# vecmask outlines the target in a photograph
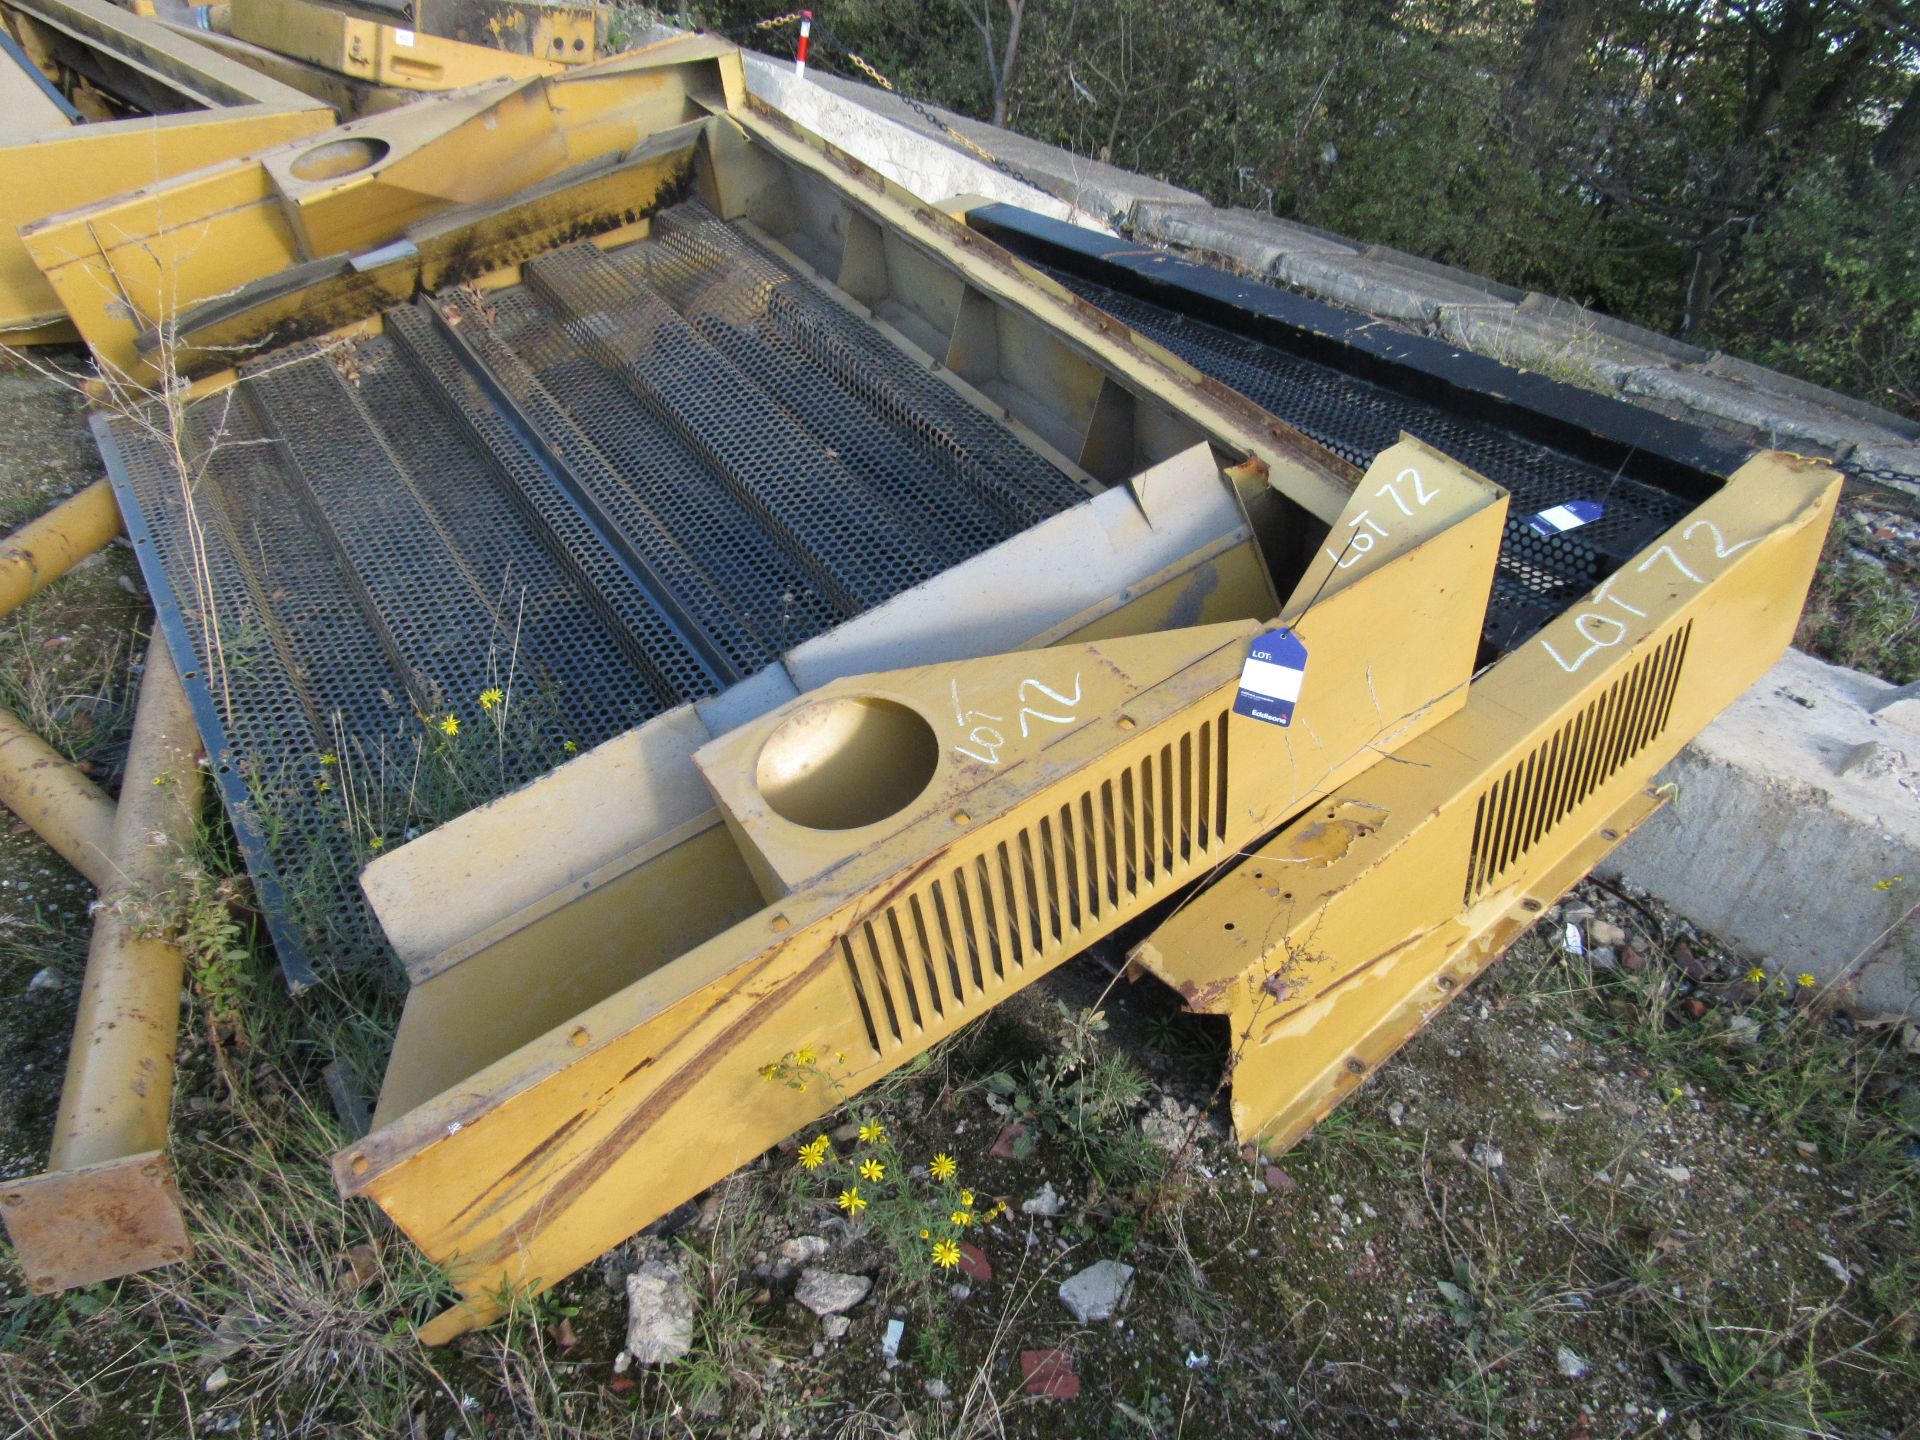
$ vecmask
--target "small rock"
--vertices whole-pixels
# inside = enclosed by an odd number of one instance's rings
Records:
[[[54,991],[62,988],[61,976],[51,968],[44,968],[34,973],[27,986],[28,991]]]
[[[1620,967],[1630,973],[1638,973],[1645,969],[1645,958],[1643,954],[1637,947],[1627,946],[1619,954]]]
[[[1024,1392],[1037,1397],[1075,1400],[1080,1394],[1080,1380],[1074,1370],[1071,1357],[1061,1350],[1022,1351],[1020,1358]]]
[[[831,1132],[831,1138],[837,1144],[851,1144],[859,1138],[860,1124],[856,1121],[848,1121]]]
[[[1158,1107],[1141,1118],[1141,1130],[1157,1145],[1171,1154],[1177,1154],[1187,1146],[1194,1129],[1194,1117],[1198,1112],[1191,1107],[1184,1108],[1171,1096],[1162,1096]]]
[[[1661,1167],[1661,1173],[1670,1180],[1683,1184],[1689,1182],[1691,1178],[1691,1172],[1688,1166],[1682,1165]]]
[[[1683,1006],[1690,1018],[1697,1020],[1702,1018],[1706,1015],[1708,1007],[1704,1001],[1699,999],[1688,999]]]
[[[627,1350],[643,1365],[662,1365],[683,1357],[690,1351],[693,1337],[694,1303],[692,1292],[678,1267],[668,1262],[656,1260],[645,1263],[626,1279],[629,1307]]]
[[[1102,1260],[1075,1274],[1059,1287],[1059,1296],[1078,1322],[1083,1324],[1111,1318],[1123,1300],[1134,1274],[1133,1267],[1111,1260]]]
[[[1565,1118],[1564,1114],[1553,1105],[1545,1101],[1537,1099],[1532,1103],[1532,1113],[1535,1118],[1545,1123],[1561,1123]]]
[[[1405,1103],[1397,1099],[1388,1104],[1387,1113],[1391,1124],[1397,1128],[1401,1127],[1404,1121],[1405,1109]]]
[[[994,1274],[992,1266],[984,1252],[977,1245],[963,1240],[960,1245],[961,1256],[959,1267],[962,1273],[977,1285],[991,1282]]]
[[[1835,1275],[1844,1285],[1850,1284],[1851,1278],[1848,1268],[1839,1258],[1823,1252],[1819,1252],[1818,1257]]]
[[[817,1235],[795,1236],[781,1244],[775,1249],[773,1262],[769,1269],[770,1276],[777,1280],[783,1280],[823,1259],[831,1248],[829,1240]]]
[[[851,1320],[844,1315],[833,1314],[822,1317],[822,1334],[828,1341],[838,1341],[844,1338],[851,1328]]]
[[[1589,1370],[1588,1362],[1571,1349],[1563,1345],[1557,1348],[1557,1368],[1562,1375],[1571,1379],[1580,1379],[1586,1376]]]
[[[1489,1171],[1502,1169],[1506,1160],[1503,1153],[1498,1147],[1482,1140],[1473,1146],[1469,1156],[1473,1163]]]
[[[1594,919],[1588,926],[1588,936],[1592,943],[1596,945],[1618,948],[1626,944],[1628,936],[1624,928],[1608,920]]]
[[[882,1353],[890,1361],[896,1359],[904,1333],[904,1322],[898,1318],[891,1318],[888,1323],[883,1336]]]
[[[1025,1126],[1015,1122],[1009,1122],[1002,1125],[989,1151],[989,1155],[996,1158],[1009,1160],[1019,1158],[1018,1150],[1020,1141],[1026,1134]]]
[[[923,1387],[928,1397],[935,1400],[943,1400],[947,1398],[950,1392],[946,1383],[938,1378],[933,1378],[926,1381]]]
[[[1621,968],[1617,952],[1613,947],[1603,946],[1596,946],[1588,953],[1589,964],[1595,969],[1606,972],[1611,972]]]
[[[1341,1193],[1336,1192],[1328,1195],[1328,1202],[1331,1207],[1336,1210],[1343,1209],[1345,1204],[1345,1196]]]
[[[867,1296],[873,1285],[872,1278],[865,1276],[810,1268],[803,1271],[795,1291],[795,1299],[818,1316],[824,1316],[843,1313],[856,1305]]]
[[[1744,1045],[1754,1045],[1759,1043],[1761,1036],[1761,1026],[1759,1021],[1749,1015],[1737,1014],[1730,1017],[1728,1023],[1729,1033],[1736,1043]]]
[[[1676,944],[1673,951],[1673,957],[1676,964],[1688,977],[1698,982],[1709,980],[1713,974],[1712,964],[1698,956],[1690,944],[1683,940]]]
[[[613,1363],[613,1370],[616,1375],[623,1375],[627,1373],[632,1363],[631,1353],[623,1349],[616,1356]]]
[[[963,1302],[971,1297],[972,1293],[971,1287],[965,1283],[957,1282],[949,1287],[949,1297],[957,1302]]]
[[[1277,1166],[1267,1165],[1263,1173],[1263,1178],[1270,1189],[1276,1193],[1289,1193],[1297,1190],[1297,1181],[1287,1172]]]
[[[1022,1211],[1026,1214],[1042,1218],[1051,1218],[1059,1215],[1063,1207],[1063,1203],[1051,1183],[1047,1181],[1037,1194],[1022,1202]]]
[[[139,596],[142,592],[134,580],[125,573],[117,577],[117,583],[121,589],[132,595]]]

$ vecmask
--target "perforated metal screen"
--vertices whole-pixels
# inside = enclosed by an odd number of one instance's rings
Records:
[[[1203,371],[1249,397],[1344,458],[1363,466],[1406,431],[1505,487],[1512,495],[1485,631],[1489,644],[1510,650],[1543,626],[1691,508],[1691,501],[1570,454],[1349,374],[1336,367],[1230,331],[1062,270],[1052,270],[1054,278]],[[1599,520],[1563,535],[1543,536],[1527,523],[1540,512],[1576,499],[1599,501],[1605,508]]]
[[[710,695],[776,661],[782,652],[1086,496],[1081,486],[747,237],[690,204],[657,217],[655,238],[610,254],[579,244],[530,262],[522,285],[482,297],[462,290],[387,312],[384,335],[344,348],[295,347],[242,369],[241,383],[189,411],[184,481],[163,428],[120,416],[98,428],[191,691],[289,976],[304,983],[329,966],[380,959],[385,949],[354,878],[371,857],[670,707]]]

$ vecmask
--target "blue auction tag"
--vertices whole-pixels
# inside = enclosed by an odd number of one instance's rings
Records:
[[[1583,500],[1573,500],[1546,509],[1531,517],[1527,523],[1536,533],[1551,537],[1583,526],[1601,518],[1605,508],[1598,502]]]
[[[1240,678],[1238,693],[1232,708],[1234,713],[1279,726],[1288,726],[1295,712],[1307,662],[1307,651],[1302,641],[1289,629],[1281,628],[1258,636],[1251,644]]]

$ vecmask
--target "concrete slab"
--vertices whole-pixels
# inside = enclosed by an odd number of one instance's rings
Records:
[[[749,91],[923,200],[934,203],[963,193],[1017,206],[1082,226],[1098,221],[1052,194],[1016,180],[963,149],[948,143],[933,143],[933,137],[863,104],[854,104],[812,80],[795,77],[791,61],[775,61],[749,52],[743,56]]]
[[[1647,369],[1626,377],[1621,389],[1628,395],[1648,395],[1680,403],[1698,415],[1752,427],[1777,448],[1806,450],[1814,448],[1834,457],[1844,456],[1857,445],[1875,446],[1898,441],[1884,430],[1825,407],[1799,400],[1768,387],[1711,373],[1696,367],[1681,369],[1661,367]]]
[[[1789,978],[1808,971],[1861,1011],[1920,1014],[1920,930],[1913,917],[1920,894],[1920,736],[1870,708],[1896,690],[1884,681],[1793,651],[1689,745],[1660,777],[1678,787],[1673,802],[1617,850],[1601,869],[1649,891],[1725,941]]]
[[[1920,445],[1894,440],[1886,442],[1857,443],[1847,454],[1845,466],[1849,471],[1898,485],[1909,493],[1920,493]]]
[[[1139,203],[1207,205],[1205,197],[1158,179],[1139,175],[930,105],[927,109],[940,121],[1008,164],[1030,184],[1064,202],[1081,216],[1075,223],[1085,223],[1088,216],[1115,227],[1127,221]],[[900,98],[874,87],[819,73],[800,83],[879,115],[945,148],[972,154]],[[816,98],[810,107],[824,112],[828,105]],[[809,123],[796,111],[788,110],[802,124]],[[765,66],[778,71],[778,62],[766,61]],[[792,80],[790,61],[786,66],[786,79]],[[799,104],[805,99],[789,90]]]
[[[1529,311],[1507,303],[1442,305],[1435,324],[1439,335],[1457,346],[1525,370],[1606,393],[1615,392],[1634,371],[1662,363],[1661,355],[1582,327],[1575,319]]]
[[[1520,304],[1523,310],[1568,321],[1579,327],[1629,345],[1648,349],[1678,364],[1702,364],[1708,360],[1709,353],[1699,347],[1592,310],[1567,300],[1533,292]]]
[[[1829,409],[1908,441],[1920,440],[1920,420],[1913,420],[1876,405],[1740,359],[1717,351],[1703,367],[1708,373],[1722,376],[1823,408]]]
[[[1484,297],[1463,287],[1455,287],[1356,255],[1287,253],[1279,258],[1274,277],[1316,298],[1343,305],[1380,318],[1397,321],[1423,332],[1435,323],[1440,308],[1447,303],[1483,302]]]
[[[1461,287],[1487,298],[1518,305],[1530,292],[1464,270],[1454,266],[1402,251],[1389,246],[1375,244],[1363,251],[1368,258],[1441,281],[1450,286]]]
[[[1134,235],[1227,260],[1253,275],[1275,276],[1281,258],[1290,254],[1359,255],[1362,247],[1357,243],[1262,212],[1191,205],[1151,204],[1137,206],[1131,226]]]

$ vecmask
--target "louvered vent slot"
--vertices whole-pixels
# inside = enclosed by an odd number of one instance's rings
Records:
[[[1687,652],[1691,622],[1671,635],[1485,791],[1478,801],[1465,885],[1465,902],[1472,903],[1516,866],[1541,839],[1661,734],[1667,724]]]
[[[1011,834],[987,844],[955,845],[942,869],[855,926],[841,941],[842,960],[870,1043],[878,1056],[913,1045],[924,1032],[951,1028],[1106,931],[1223,854],[1227,806],[1227,713],[1152,749],[1131,756],[1108,777],[1044,810]]]

